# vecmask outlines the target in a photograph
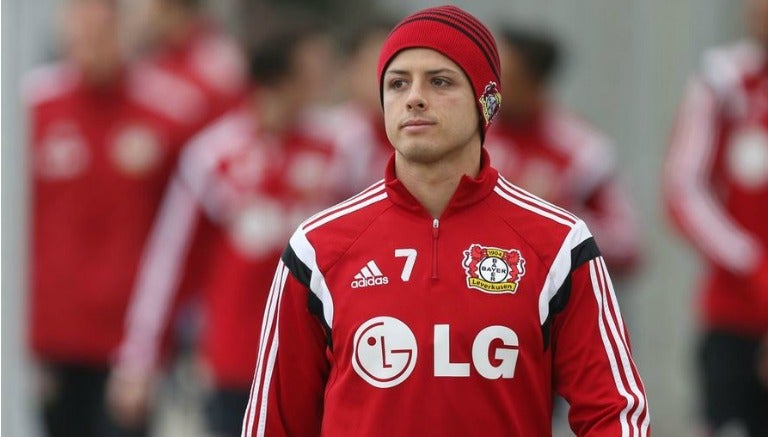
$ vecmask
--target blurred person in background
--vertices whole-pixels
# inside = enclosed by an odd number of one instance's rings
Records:
[[[760,354],[768,345],[768,0],[744,0],[750,37],[735,43],[706,51],[700,71],[690,78],[679,111],[666,162],[664,192],[667,207],[675,227],[693,246],[702,258],[703,270],[699,283],[699,303],[701,339],[697,356],[704,427],[707,435],[723,435],[736,432],[756,437],[768,435],[768,386],[758,378],[758,368],[768,366],[766,353]]]
[[[137,423],[129,429],[115,425],[106,412],[103,395],[110,364],[123,333],[123,320],[142,249],[179,150],[195,121],[191,102],[188,90],[173,79],[158,81],[151,67],[129,64],[119,34],[122,15],[115,0],[67,0],[61,12],[63,60],[32,71],[26,79],[25,100],[30,119],[32,208],[29,329],[32,352],[39,368],[37,381],[41,411],[47,432],[53,436],[89,436],[144,435],[145,423]]]
[[[589,225],[611,271],[619,279],[636,265],[641,251],[639,234],[632,206],[627,195],[617,180],[615,154],[609,138],[553,100],[550,92],[551,84],[561,62],[561,49],[555,38],[543,32],[502,25],[498,40],[504,87],[500,115],[496,126],[489,131],[486,147],[498,169],[513,183],[549,201],[574,212]]]
[[[345,78],[340,85],[347,101],[339,109],[336,123],[331,123],[336,131],[348,135],[352,141],[338,141],[342,145],[349,145],[349,153],[355,156],[349,161],[356,163],[347,167],[349,172],[358,173],[359,181],[349,194],[357,192],[380,178],[380,170],[394,151],[386,135],[382,118],[382,111],[376,79],[376,71],[379,52],[387,36],[396,23],[372,19],[357,25],[343,38],[341,46],[346,63]],[[349,123],[359,123],[362,133],[358,130],[358,137],[351,134],[356,131],[348,128]],[[368,165],[360,165],[363,161]]]
[[[283,250],[283,243],[301,219],[339,199],[329,171],[335,166],[334,148],[326,138],[314,135],[316,129],[304,123],[303,114],[328,85],[332,44],[325,31],[311,20],[286,21],[279,31],[264,38],[250,54],[251,91],[245,103],[204,130],[185,147],[177,171],[170,184],[144,256],[139,277],[126,322],[127,328],[115,369],[110,378],[108,395],[114,415],[126,423],[141,421],[151,402],[151,387],[161,364],[160,346],[185,271],[196,271],[199,282],[193,285],[202,293],[203,324],[198,349],[200,377],[207,387],[205,419],[209,433],[216,436],[239,436],[258,351],[258,338],[272,274]],[[203,248],[203,256],[192,256]]]
[[[202,125],[208,123],[239,103],[244,96],[247,77],[247,66],[240,44],[216,24],[215,20],[208,15],[202,6],[203,0],[143,0],[136,3],[133,19],[141,24],[134,24],[138,39],[137,44],[141,46],[142,61],[149,63],[195,88],[204,102],[204,113],[200,115]]]
[[[376,80],[376,70],[379,51],[394,23],[378,18],[364,19],[348,28],[340,37],[341,71],[334,80],[331,98],[335,100],[334,104],[317,105],[308,112],[308,118],[319,134],[331,139],[335,147],[337,158],[336,167],[331,173],[342,177],[344,181],[338,181],[344,197],[348,197],[360,191],[380,179],[380,169],[387,161],[394,151],[387,138],[381,116],[382,110]]]

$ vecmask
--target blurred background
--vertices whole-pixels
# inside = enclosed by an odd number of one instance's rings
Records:
[[[648,393],[655,435],[664,436],[692,435],[694,430],[694,395],[695,309],[692,303],[698,258],[669,228],[660,199],[663,163],[677,106],[690,73],[697,69],[704,49],[736,39],[744,34],[741,0],[579,0],[474,0],[449,2],[466,9],[490,25],[519,24],[547,29],[560,40],[565,55],[562,70],[554,82],[555,98],[610,138],[616,150],[618,174],[633,203],[645,254],[632,278],[621,282],[620,298],[632,335],[635,357]],[[32,358],[27,344],[28,284],[27,271],[30,198],[27,115],[22,106],[22,81],[33,68],[57,58],[61,44],[59,13],[66,0],[3,1],[2,28],[2,278],[2,434],[10,436],[38,436],[42,432],[35,415]],[[332,31],[340,33],[377,12],[394,21],[411,12],[440,2],[421,0],[380,0],[367,2],[327,0],[307,3],[318,13],[326,13]],[[219,0],[202,2],[205,13],[235,38],[252,38],[264,24],[263,15],[276,1]],[[155,427],[162,436],[196,435],[202,426],[195,393],[175,386],[160,394],[162,408]],[[123,1],[125,8],[140,17],[141,1]],[[141,19],[126,26],[141,26]]]

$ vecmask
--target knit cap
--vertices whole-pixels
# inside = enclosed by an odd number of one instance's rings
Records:
[[[381,95],[383,100],[383,77],[388,65],[397,54],[406,49],[413,48],[426,48],[434,50],[449,58],[461,68],[471,83],[475,94],[482,127],[481,136],[483,138],[494,117],[498,112],[501,103],[500,64],[496,43],[490,31],[476,18],[458,7],[446,5],[422,10],[407,17],[397,24],[386,39],[381,51],[378,64],[378,75]]]

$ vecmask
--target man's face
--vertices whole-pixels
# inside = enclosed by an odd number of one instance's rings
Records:
[[[108,80],[110,75],[117,69],[121,62],[121,51],[118,33],[118,25],[117,12],[114,5],[110,1],[94,0],[79,0],[70,2],[65,8],[63,16],[63,37],[64,49],[69,59],[77,65],[87,78],[96,81]]]
[[[294,50],[291,60],[292,65],[291,71],[280,84],[284,98],[290,99],[296,106],[306,106],[326,99],[331,89],[331,66],[334,62],[334,54],[332,42],[327,36],[321,34],[306,39],[298,44]]]
[[[764,45],[768,47],[768,0],[746,0],[746,13],[748,25],[751,34]]]
[[[395,148],[406,160],[425,164],[437,162],[453,153],[460,151],[474,142],[480,143],[479,116],[472,87],[468,79],[459,66],[443,55],[431,49],[414,48],[401,51],[390,63],[383,78],[383,101],[386,133]]]

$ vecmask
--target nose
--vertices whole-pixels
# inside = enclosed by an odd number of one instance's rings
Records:
[[[406,102],[407,108],[410,111],[415,110],[422,111],[426,110],[427,106],[427,101],[424,95],[423,84],[422,86],[421,81],[414,81],[409,91]]]

